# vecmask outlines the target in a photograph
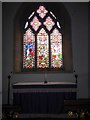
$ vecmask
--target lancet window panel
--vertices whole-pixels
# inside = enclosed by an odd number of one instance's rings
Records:
[[[30,28],[29,28],[24,35],[23,40],[23,68],[34,68],[35,66],[35,36],[31,30]]]
[[[37,68],[48,68],[49,66],[49,39],[48,35],[44,29],[42,28],[38,34],[37,35]]]
[[[59,32],[57,28],[55,28],[50,36],[51,50],[51,67],[54,68],[60,68],[62,65],[62,34],[60,33]]]

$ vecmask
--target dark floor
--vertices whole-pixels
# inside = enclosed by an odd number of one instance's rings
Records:
[[[10,106],[6,105],[4,105],[2,106],[3,110],[2,108],[3,115],[3,119],[1,120],[90,120],[90,99],[86,100],[87,99],[83,100],[85,99],[80,99],[78,100],[68,100],[64,101],[64,112],[61,114],[62,113],[58,114],[30,114],[30,112],[28,116],[28,114],[23,115],[25,114],[19,114],[21,113],[17,111],[19,111],[19,108],[16,106],[8,105]],[[72,114],[76,116],[76,112],[78,115],[78,119],[77,117],[72,118],[68,118],[68,116],[70,112],[72,112],[74,113]],[[12,115],[11,113],[14,112],[16,116],[17,114],[19,118],[9,118],[7,117]],[[84,114],[84,118],[82,118],[83,112]],[[5,119],[6,116],[7,118]]]
[[[1,119],[4,120],[79,120],[81,119],[73,118],[17,118],[13,119]],[[89,119],[84,119],[87,120]]]

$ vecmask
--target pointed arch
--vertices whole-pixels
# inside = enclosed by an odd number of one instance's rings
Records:
[[[56,27],[51,34],[50,36],[51,50],[51,67],[55,68],[59,68],[63,65],[62,58],[62,35],[58,30]]]
[[[46,70],[43,68],[45,68],[51,71],[51,70],[67,72],[71,72],[73,70],[72,61],[71,42],[71,26],[70,17],[67,11],[62,3],[39,3],[26,3],[22,4],[20,9],[19,10],[16,15],[15,30],[15,72],[32,71],[33,68],[35,72],[36,71],[40,69],[44,69],[42,71]],[[33,39],[35,42],[34,44],[33,42],[34,50],[33,48],[34,55],[34,59],[31,55],[32,59],[29,61],[30,58],[25,55],[28,55],[28,50],[26,49],[30,46],[26,47],[26,43],[24,43],[26,39],[25,33],[29,30],[31,35],[32,32]],[[41,54],[38,52],[38,48],[42,46],[40,43],[40,39],[43,39],[45,36],[46,41],[48,41],[48,45],[47,49],[45,48],[48,57],[47,58],[46,63],[44,57],[43,57],[44,62],[43,62],[41,61],[42,64],[44,63],[44,65],[41,65],[40,64],[40,59],[38,58],[42,58],[37,54]],[[55,51],[59,51],[57,57],[58,58],[56,62],[53,56],[53,53],[56,55],[56,52],[55,52],[51,52],[55,50],[53,49],[57,47],[51,47],[53,46],[57,46],[58,44],[59,48]],[[54,37],[55,39],[58,35],[60,37],[58,37],[57,41],[60,40],[57,45],[55,41],[53,42],[52,42]],[[27,57],[28,63],[24,61]],[[26,64],[30,65],[28,66],[28,68]],[[56,4],[56,8],[55,9],[55,4]],[[43,47],[45,47],[44,44]],[[22,43],[23,40],[23,45]],[[43,50],[45,53],[44,49]],[[55,64],[58,63],[57,65]],[[32,62],[32,66],[31,64]],[[41,34],[42,33],[44,34]]]
[[[45,30],[43,29],[45,28],[42,28],[37,35],[37,68],[49,68],[49,37]]]
[[[31,68],[35,67],[35,36],[30,28],[25,32],[23,39],[23,68]]]

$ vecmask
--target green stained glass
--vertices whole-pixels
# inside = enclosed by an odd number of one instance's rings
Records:
[[[62,54],[58,54],[58,58],[62,58]]]

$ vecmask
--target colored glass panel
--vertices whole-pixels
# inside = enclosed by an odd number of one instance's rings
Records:
[[[41,24],[36,16],[32,19],[34,20],[30,23],[34,30],[37,31],[39,27]]]
[[[38,10],[37,11],[37,12],[41,18],[44,18],[47,12],[48,12],[45,8],[44,6],[40,6]]]
[[[33,16],[35,12],[34,12],[27,18],[29,19]]]
[[[53,21],[50,17],[47,17],[45,22],[44,23],[44,24],[49,31],[51,30],[55,23]]]
[[[28,26],[28,22],[26,22],[25,26],[25,30]]]
[[[57,20],[57,24],[58,28],[61,28],[59,22]]]
[[[59,29],[55,28],[50,36],[51,50],[51,67],[54,68],[60,68],[62,65],[62,34],[57,30]]]
[[[56,19],[55,15],[50,11],[50,14]]]
[[[30,28],[29,28],[24,35],[23,42],[23,54],[24,52],[23,57],[23,68],[31,68],[35,67],[35,37]]]
[[[49,66],[49,39],[48,35],[44,29],[42,28],[37,35],[37,68],[48,68]]]

